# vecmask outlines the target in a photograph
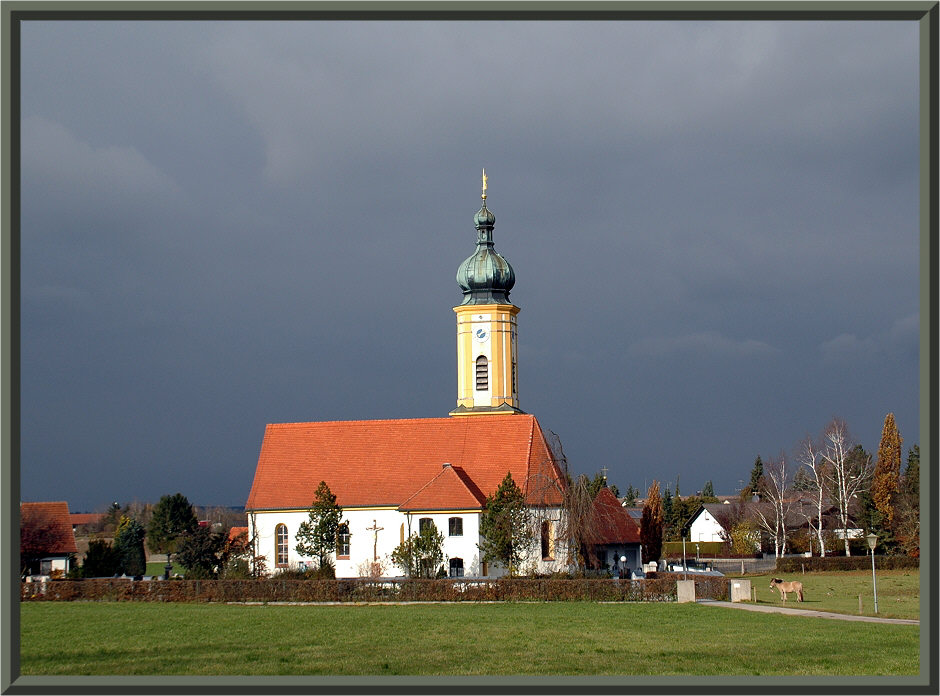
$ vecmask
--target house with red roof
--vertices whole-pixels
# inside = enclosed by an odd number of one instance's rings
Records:
[[[21,502],[20,513],[20,523],[21,543],[20,550],[22,575],[48,575],[56,571],[66,573],[70,570],[77,549],[67,502]]]
[[[621,503],[617,497],[606,486],[599,491],[594,500],[592,525],[586,538],[589,548],[586,560],[588,567],[609,570],[619,575],[622,573],[629,577],[629,572],[642,566],[640,528],[637,521]]]
[[[561,463],[557,461],[536,418],[519,409],[516,344],[518,308],[507,299],[515,280],[512,267],[493,247],[494,214],[487,209],[485,175],[482,207],[473,218],[478,238],[475,252],[458,267],[457,280],[464,299],[454,310],[457,316],[457,404],[447,417],[388,420],[279,423],[267,425],[246,507],[254,555],[264,557],[267,571],[314,565],[314,559],[296,552],[299,525],[307,519],[319,482],[327,483],[343,513],[333,560],[337,577],[355,577],[374,563],[382,563],[386,577],[404,574],[389,561],[394,548],[431,522],[443,536],[444,571],[451,576],[497,577],[507,571],[480,559],[480,520],[487,496],[493,494],[508,472],[523,493],[533,520],[533,541],[524,569],[548,573],[568,568],[568,551],[556,542],[567,478]]]

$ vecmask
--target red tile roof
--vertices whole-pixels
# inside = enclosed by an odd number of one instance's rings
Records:
[[[47,502],[21,503],[21,529],[38,529],[46,528],[47,532],[41,535],[43,543],[43,551],[52,554],[78,553],[71,524],[67,502]]]
[[[462,477],[456,468],[448,464],[426,484],[401,505],[398,509],[406,511],[452,509],[469,509],[482,508],[485,501],[485,497],[467,476]]]
[[[600,490],[594,500],[595,527],[596,531],[592,543],[601,544],[640,543],[640,530],[638,525],[609,489],[605,487]]]
[[[70,513],[70,522],[73,526],[89,524],[95,524],[101,521],[106,516],[102,513]]]
[[[228,539],[230,542],[236,540],[240,535],[244,535],[247,541],[249,529],[248,527],[230,527],[228,534]]]
[[[459,501],[463,505],[494,492],[508,471],[533,505],[560,505],[564,475],[553,459],[537,420],[528,414],[417,419],[270,424],[266,428],[254,479],[246,506],[248,510],[309,508],[320,480],[326,481],[341,507],[380,506],[423,505],[422,509],[444,509]],[[453,465],[449,474],[441,468],[446,461]]]

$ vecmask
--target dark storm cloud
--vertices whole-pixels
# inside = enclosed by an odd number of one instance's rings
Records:
[[[681,476],[687,493],[711,478],[719,491],[731,492],[758,454],[775,455],[838,414],[868,449],[876,447],[884,413],[894,410],[907,445],[918,441],[917,25],[913,23],[358,22],[34,23],[23,27],[23,498],[68,499],[75,510],[180,490],[197,502],[239,504],[246,498],[265,422],[439,416],[454,404],[454,271],[473,248],[481,166],[488,169],[497,248],[516,269],[522,406],[561,435],[575,472],[608,467],[620,488]]]

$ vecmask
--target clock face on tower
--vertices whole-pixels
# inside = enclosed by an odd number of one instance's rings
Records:
[[[481,343],[487,341],[489,337],[489,332],[484,328],[479,328],[474,331],[474,336],[477,341]]]

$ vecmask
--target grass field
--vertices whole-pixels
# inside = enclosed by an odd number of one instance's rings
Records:
[[[165,572],[165,562],[148,562],[146,565],[145,575],[152,576],[162,576]],[[182,569],[174,563],[172,568],[171,573],[181,573]]]
[[[40,602],[22,604],[21,665],[23,675],[758,675],[917,675],[919,671],[919,626],[889,625],[759,613],[686,604],[602,604],[585,602],[331,606]]]
[[[794,595],[788,594],[786,606],[808,609],[859,615],[859,594],[862,598],[862,615],[874,616],[872,576],[870,571],[842,571],[834,573],[787,574],[782,576],[783,580],[798,580],[804,584],[804,603],[799,603]],[[920,619],[920,576],[917,570],[877,571],[877,583],[879,610],[877,616],[889,618]],[[776,573],[760,576],[747,576],[756,592],[757,603],[784,606],[779,593],[769,587],[771,577],[781,577]]]

